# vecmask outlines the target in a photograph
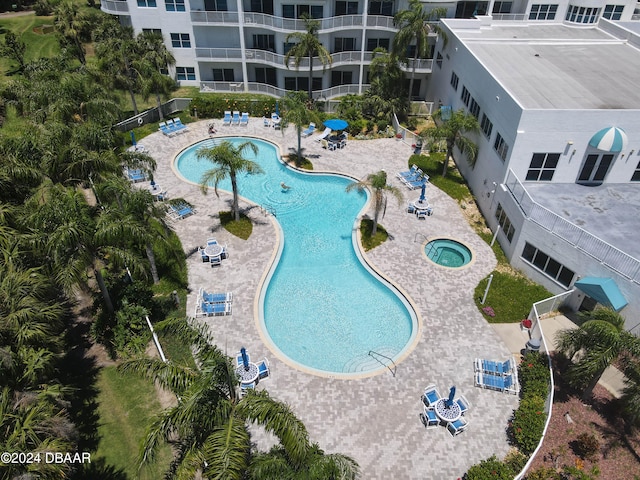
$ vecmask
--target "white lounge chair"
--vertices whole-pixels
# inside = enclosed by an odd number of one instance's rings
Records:
[[[240,122],[239,122],[241,126],[248,126],[249,118],[249,113],[247,112],[243,112],[240,119]]]
[[[518,394],[519,386],[517,379],[517,374],[505,376],[488,374],[483,372],[475,372],[475,385],[487,389],[491,389],[507,393]]]
[[[312,135],[315,130],[315,123],[311,122],[309,125],[309,127],[302,132],[302,136],[307,137],[311,135]]]
[[[240,112],[238,111],[233,111],[231,123],[233,125],[239,125],[240,123]]]
[[[222,121],[222,125],[224,126],[228,126],[231,125],[232,118],[231,115],[231,111],[225,111],[224,113],[224,117]]]
[[[319,142],[322,140],[326,139],[330,134],[332,130],[331,128],[327,127],[321,134],[316,136],[314,139]]]
[[[499,361],[488,360],[477,358],[474,363],[475,371],[479,371],[491,374],[502,375],[508,375],[512,372],[515,367],[515,361],[511,358],[503,362]]]

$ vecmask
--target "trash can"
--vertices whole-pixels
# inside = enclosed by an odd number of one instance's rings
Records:
[[[541,344],[540,339],[534,338],[532,338],[526,343],[525,348],[525,353],[532,352],[537,352],[540,350],[540,346]]]
[[[414,154],[417,155],[421,154],[422,148],[422,142],[421,140],[417,140],[414,149]]]

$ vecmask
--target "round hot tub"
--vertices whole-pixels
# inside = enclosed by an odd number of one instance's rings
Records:
[[[452,239],[441,238],[430,241],[425,244],[424,252],[428,259],[439,265],[450,268],[460,268],[470,263],[473,257],[471,250],[467,246],[460,242]]]

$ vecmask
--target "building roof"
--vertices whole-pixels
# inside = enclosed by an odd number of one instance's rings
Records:
[[[605,184],[594,187],[575,184],[537,182],[527,182],[525,186],[527,191],[536,202],[569,221],[637,259],[640,259],[640,242],[634,241],[640,229],[640,204],[637,199],[640,192],[640,184]]]
[[[640,92],[634,72],[640,71],[640,50],[598,27],[573,27],[562,24],[547,24],[494,22],[480,28],[480,22],[471,20],[469,24],[445,21],[454,34],[488,70],[491,74],[512,96],[524,109],[640,109]]]

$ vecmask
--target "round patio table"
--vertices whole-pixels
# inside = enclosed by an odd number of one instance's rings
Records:
[[[250,384],[256,381],[259,374],[259,370],[257,365],[252,362],[248,362],[248,369],[245,369],[244,365],[240,365],[236,368],[236,372],[240,379],[242,384]]]
[[[449,407],[447,404],[447,398],[441,398],[436,402],[435,407],[435,412],[437,417],[441,420],[445,422],[453,422],[457,420],[461,417],[462,413],[460,406],[455,402]]]
[[[216,257],[221,255],[223,250],[223,247],[219,244],[211,244],[213,245],[208,245],[204,250],[205,254],[209,257]]]

